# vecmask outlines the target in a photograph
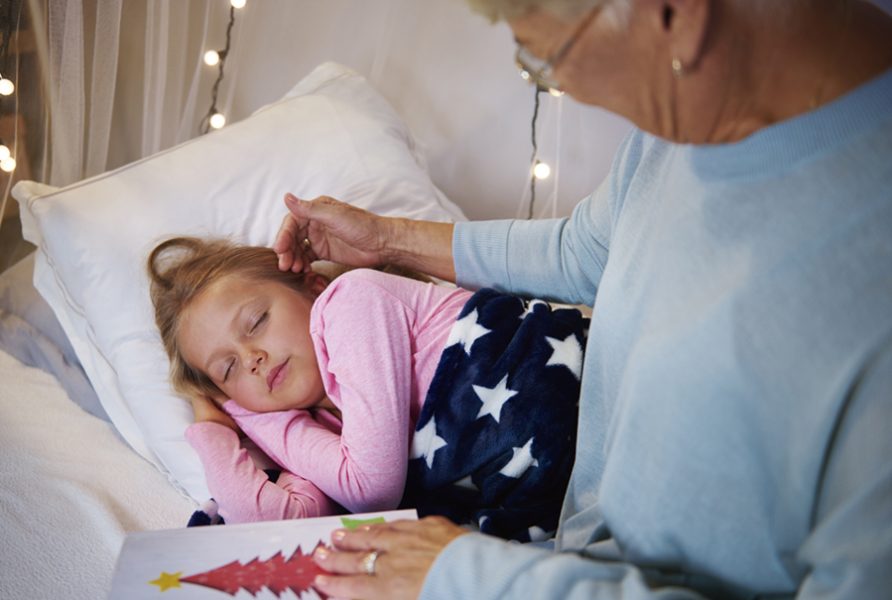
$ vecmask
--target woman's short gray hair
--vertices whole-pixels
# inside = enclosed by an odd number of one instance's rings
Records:
[[[519,17],[534,9],[546,11],[563,18],[571,18],[579,15],[599,5],[616,4],[624,5],[628,4],[628,0],[466,0],[472,10],[481,14],[494,22]]]

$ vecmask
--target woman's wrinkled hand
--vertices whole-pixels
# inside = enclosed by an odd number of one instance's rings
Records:
[[[332,535],[333,550],[320,547],[313,556],[317,564],[331,574],[318,576],[314,586],[328,596],[364,600],[405,600],[417,598],[422,588],[426,575],[439,554],[452,540],[469,531],[442,517],[428,517],[418,521],[397,521],[361,527],[355,530],[337,530]],[[374,561],[374,574],[368,574],[367,569],[369,553],[377,550],[377,557]]]
[[[373,267],[385,262],[382,255],[387,236],[385,223],[387,219],[327,196],[321,196],[312,200],[302,200],[291,194],[285,194],[285,203],[289,211],[284,218],[272,247],[278,256],[278,268],[283,271],[308,272],[313,261],[326,260],[355,267]]]
[[[240,429],[233,419],[209,396],[201,394],[193,394],[190,398],[194,414],[194,422],[214,422],[228,427],[237,433],[240,433]]]

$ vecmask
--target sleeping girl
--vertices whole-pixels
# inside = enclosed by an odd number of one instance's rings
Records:
[[[579,374],[587,322],[576,309],[554,310],[543,301],[528,302],[490,290],[472,292],[368,269],[352,270],[330,281],[316,273],[300,274],[279,271],[272,249],[237,245],[224,241],[178,237],[160,243],[147,259],[156,321],[171,364],[172,384],[192,401],[196,419],[185,433],[204,465],[208,485],[227,523],[319,516],[343,511],[364,512],[416,506],[420,514],[442,514],[502,537],[524,540],[543,538],[555,528],[574,455]],[[240,442],[241,431],[277,465],[271,476],[257,467]]]

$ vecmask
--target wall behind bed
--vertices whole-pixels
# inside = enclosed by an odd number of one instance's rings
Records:
[[[325,0],[249,0],[245,9],[238,10],[219,103],[231,123],[280,96],[319,63],[332,59],[359,71],[388,98],[407,121],[428,158],[428,167],[436,184],[473,219],[525,216],[529,199],[528,171],[531,154],[530,126],[533,110],[533,89],[520,78],[513,63],[514,46],[509,29],[503,24],[494,25],[469,10],[463,0]],[[536,216],[564,215],[606,175],[614,150],[630,126],[626,122],[599,109],[579,105],[569,98],[555,99],[543,93],[538,122],[540,157],[559,169],[548,181],[536,183]],[[138,158],[145,151],[126,133],[141,117],[142,89],[128,82],[128,77],[141,79],[145,73],[144,44],[138,36],[123,34],[115,119],[118,133],[113,141],[113,167]],[[229,2],[213,0],[208,21],[206,48],[223,49]],[[217,69],[205,66],[194,112],[203,115],[210,104],[210,87]],[[204,39],[203,2],[194,4],[187,25],[191,41]],[[152,9],[140,10],[129,2],[124,4],[124,22],[153,18]],[[187,47],[184,59],[189,71],[200,47]],[[137,33],[146,27],[124,27]]]

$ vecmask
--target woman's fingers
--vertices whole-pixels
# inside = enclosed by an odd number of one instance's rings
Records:
[[[468,531],[443,518],[433,517],[415,521],[398,521],[361,527],[354,530],[338,530],[332,534],[333,549],[320,549],[313,555],[318,565],[330,573],[316,579],[318,589],[331,596],[376,600],[380,598],[404,599],[417,598],[427,573],[439,553],[454,539]]]
[[[293,216],[290,213],[285,216],[278,232],[272,248],[276,253],[278,257],[278,268],[283,271],[291,270],[299,255],[296,251],[296,246],[299,242],[298,236],[299,226]]]

